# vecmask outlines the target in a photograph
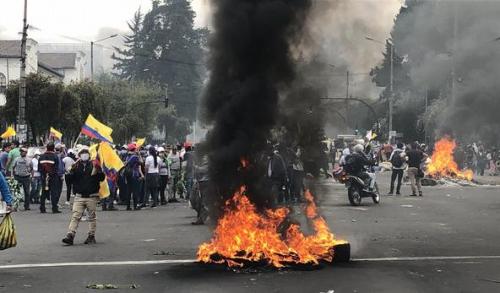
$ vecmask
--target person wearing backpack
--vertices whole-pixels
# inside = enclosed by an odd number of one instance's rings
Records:
[[[395,182],[397,178],[397,182],[396,195],[400,195],[401,186],[404,170],[406,167],[406,155],[403,149],[403,143],[398,143],[396,148],[391,154],[389,159],[392,165],[392,173],[391,178],[390,191],[387,195],[393,195]]]
[[[13,174],[16,181],[22,186],[24,193],[24,210],[30,210],[30,188],[32,167],[31,160],[27,158],[27,154],[28,150],[24,147],[20,149],[20,157],[16,158],[13,165]]]

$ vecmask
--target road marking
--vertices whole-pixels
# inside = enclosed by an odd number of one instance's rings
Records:
[[[438,260],[436,261],[443,260],[468,260],[491,259],[500,259],[500,256],[431,256],[425,257],[396,257],[374,258],[366,258],[352,259],[352,261],[367,262],[380,262],[403,261],[429,261]]]
[[[17,269],[36,268],[59,267],[74,267],[97,266],[116,266],[139,265],[148,265],[171,264],[178,264],[195,263],[196,259],[185,259],[183,260],[162,260],[140,261],[131,261],[87,262],[74,262],[52,263],[26,264],[0,265],[0,270],[5,269]],[[500,259],[500,256],[430,256],[428,257],[396,257],[374,258],[355,258],[350,260],[354,262],[386,262],[409,261],[435,261],[458,260],[463,260]]]
[[[174,264],[193,263],[197,260],[191,259],[185,260],[164,260],[142,261],[127,261],[89,262],[76,262],[54,263],[25,264],[5,265],[1,265],[0,269],[12,269],[35,268],[58,267],[98,266],[115,266],[138,265],[145,265],[168,264]]]

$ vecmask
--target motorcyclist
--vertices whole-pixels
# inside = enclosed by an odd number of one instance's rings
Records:
[[[361,178],[370,189],[371,190],[373,189],[375,184],[374,175],[370,174],[371,173],[366,172],[366,166],[373,166],[374,162],[372,158],[367,157],[364,151],[364,145],[358,144],[353,147],[353,153],[345,158],[345,163],[344,170],[349,174]]]

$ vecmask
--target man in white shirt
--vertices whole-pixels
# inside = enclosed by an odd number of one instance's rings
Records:
[[[63,162],[65,171],[65,176],[64,180],[66,184],[67,189],[66,194],[66,205],[70,205],[70,201],[72,192],[72,185],[71,178],[69,175],[72,168],[76,161],[76,157],[74,151],[70,149],[67,156],[63,158]]]
[[[151,146],[149,149],[149,156],[145,159],[146,182],[145,181],[146,187],[146,194],[145,203],[149,201],[149,197],[151,197],[153,201],[151,208],[157,207],[158,203],[159,181],[159,171],[160,163],[159,165],[160,157],[159,159],[155,148]]]
[[[40,199],[40,194],[42,186],[42,183],[41,174],[39,170],[39,158],[41,154],[41,151],[37,149],[34,154],[34,156],[31,161],[32,167],[31,193],[30,197],[33,203],[38,204]]]

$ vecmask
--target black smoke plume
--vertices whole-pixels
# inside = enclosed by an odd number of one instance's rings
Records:
[[[209,176],[212,184],[217,187],[217,200],[212,202],[219,206],[242,185],[246,185],[252,201],[260,207],[269,205],[270,194],[262,190],[265,173],[265,162],[264,155],[270,131],[277,121],[279,96],[290,87],[295,77],[295,69],[292,53],[293,45],[299,42],[304,23],[311,4],[311,0],[212,0],[212,7],[214,11],[213,26],[214,31],[210,44],[210,55],[209,62],[210,78],[204,98],[204,115],[211,128],[204,146],[208,153],[209,167]],[[241,169],[241,158],[250,161],[250,167]]]

